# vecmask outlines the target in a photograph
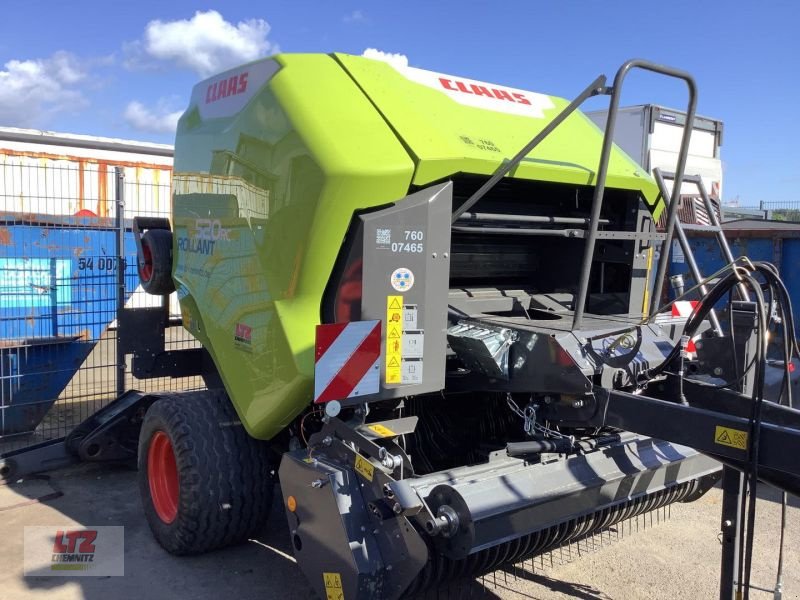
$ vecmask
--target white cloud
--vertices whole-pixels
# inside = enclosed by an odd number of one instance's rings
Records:
[[[149,108],[138,101],[131,101],[127,106],[124,113],[124,117],[127,123],[136,129],[147,132],[156,133],[174,133],[176,129],[178,120],[183,112],[182,110],[172,111],[167,100],[161,99],[154,108]]]
[[[148,22],[142,40],[126,45],[126,50],[130,56],[126,64],[130,66],[141,66],[137,55],[143,54],[152,59],[172,62],[182,67],[188,68],[205,77],[250,61],[278,52],[278,46],[267,39],[271,27],[264,19],[251,19],[234,24],[227,21],[215,9],[204,12],[199,11],[190,19],[167,21],[156,20]]]
[[[355,23],[363,22],[367,21],[365,13],[361,10],[354,10],[353,12],[343,17],[343,22],[348,24]]]
[[[409,63],[406,55],[398,53],[389,53],[373,48],[367,48],[361,55],[365,57],[386,62],[391,64],[396,67],[407,67]]]
[[[74,55],[64,51],[60,51],[45,59],[9,60],[0,71],[0,124],[11,126],[26,127],[42,126],[55,114],[63,112],[73,112],[85,107],[88,103],[78,86],[86,77],[86,72]]]

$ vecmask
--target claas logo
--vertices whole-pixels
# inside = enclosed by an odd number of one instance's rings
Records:
[[[532,103],[524,94],[516,92],[510,92],[504,89],[496,87],[489,87],[482,85],[464,82],[459,80],[440,77],[439,82],[444,89],[451,91],[455,91],[478,96],[484,96],[489,98],[527,105]]]
[[[247,89],[249,72],[245,72],[238,75],[234,75],[226,79],[212,83],[207,88],[205,100],[206,104],[212,103],[224,98],[244,93]]]

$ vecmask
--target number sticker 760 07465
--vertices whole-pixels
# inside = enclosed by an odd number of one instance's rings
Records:
[[[392,252],[401,253],[420,253],[424,252],[424,243],[423,245],[424,233],[422,230],[404,230],[404,242],[395,242],[391,244],[391,248]]]

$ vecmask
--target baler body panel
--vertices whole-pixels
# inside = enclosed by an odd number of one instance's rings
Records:
[[[186,326],[208,349],[245,427],[253,437],[269,439],[282,429],[313,399],[314,329],[319,320],[320,301],[354,210],[390,202],[407,194],[414,164],[391,130],[339,65],[326,55],[294,55],[275,58],[280,68],[242,110],[230,116],[203,120],[191,105],[180,121],[176,143],[174,201],[175,257],[173,274],[178,290]]]
[[[501,110],[454,98],[465,79],[449,78],[456,91],[435,89],[446,76],[412,69],[398,70],[386,63],[344,55],[281,55],[225,72],[197,85],[177,131],[174,185],[174,250],[173,273],[186,326],[208,350],[247,431],[256,438],[271,439],[313,401],[315,327],[320,321],[321,302],[354,213],[398,201],[419,187],[463,174],[489,175],[536,134],[568,103],[562,99],[485,83]],[[585,186],[593,184],[603,135],[583,114],[575,113],[557,128],[512,174],[513,178]],[[608,172],[608,187],[637,191],[656,215],[662,211],[652,179],[631,159],[615,148]],[[516,93],[530,104],[509,101]]]
[[[398,69],[390,64],[361,57],[337,54],[336,58],[349,72],[408,147],[416,162],[414,185],[424,185],[461,173],[490,175],[547,125],[569,102],[563,98],[407,67]],[[527,179],[593,186],[602,142],[602,133],[581,111],[576,111],[536,148],[513,173],[514,178]],[[658,192],[648,173],[623,152],[616,149],[611,156],[607,181],[608,187],[639,190],[652,209],[657,207]]]

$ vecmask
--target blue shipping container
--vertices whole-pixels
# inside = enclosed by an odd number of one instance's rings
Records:
[[[0,218],[0,436],[33,431],[72,378],[116,315],[118,258],[116,248],[117,229],[111,220],[93,217],[64,217],[4,214]],[[135,269],[125,269],[125,300],[129,297],[138,284]],[[135,255],[135,243],[129,227],[125,231],[125,256]]]
[[[738,220],[724,223],[723,227],[734,258],[745,256],[753,260],[770,262],[776,266],[791,298],[793,311],[795,316],[795,335],[800,335],[800,223],[791,223],[774,221]],[[710,232],[694,228],[685,230],[701,274],[706,277],[721,269],[726,263],[722,257],[717,240]],[[683,252],[677,248],[678,241],[674,241],[670,259],[670,275],[682,274],[686,276],[687,286],[694,285],[690,276]]]

